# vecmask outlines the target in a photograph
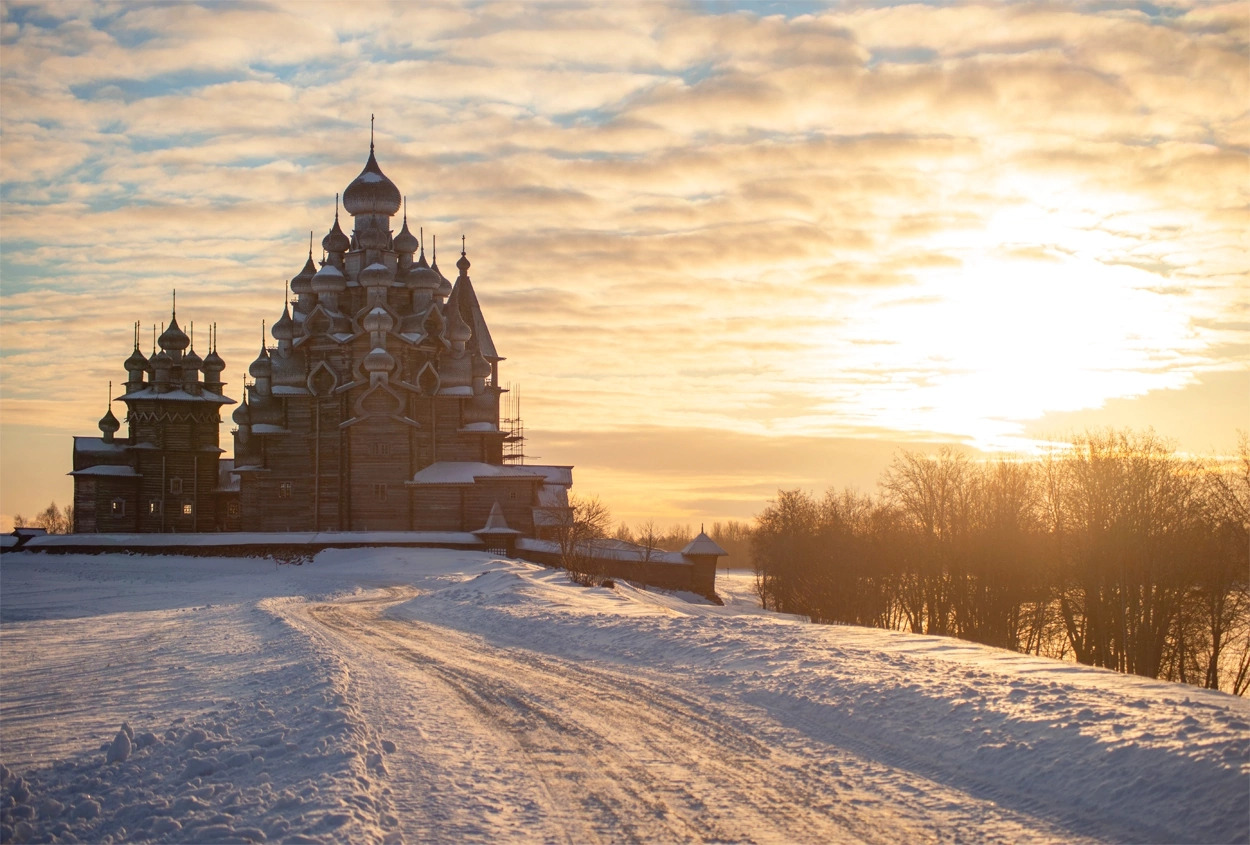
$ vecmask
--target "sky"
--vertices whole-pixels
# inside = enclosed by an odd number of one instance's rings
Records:
[[[575,465],[575,492],[598,495],[622,521],[667,524],[750,518],[780,489],[872,488],[895,450],[955,443],[977,452],[1025,454],[1092,426],[1150,427],[1190,453],[1229,453],[1250,420],[1250,3],[680,3],[30,3],[0,2],[0,526],[72,497],[70,435],[91,435],[124,374],[135,320],[150,328],[169,319],[172,289],[202,356],[214,321],[231,396],[283,303],[284,285],[333,222],[335,197],[362,169],[374,114],[379,165],[406,196],[410,224],[444,241],[444,267],[464,234],[475,286],[526,425],[530,462]]]

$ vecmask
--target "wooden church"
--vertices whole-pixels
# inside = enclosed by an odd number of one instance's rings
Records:
[[[99,423],[102,436],[74,438],[75,532],[294,531],[400,531],[479,532],[537,537],[567,516],[571,467],[525,465],[505,442],[516,434],[501,423],[501,362],[473,285],[463,238],[454,279],[447,278],[404,218],[397,234],[391,228],[401,208],[401,192],[379,167],[372,142],[365,168],[342,192],[342,210],[352,218],[350,236],[342,228],[338,213],[321,243],[325,258],[317,265],[310,250],[305,266],[290,280],[291,300],[269,330],[275,344],[262,343],[235,411],[234,459],[222,460],[218,439],[221,406],[237,402],[225,395],[220,377],[225,365],[213,347],[202,360],[173,315],[148,358],[136,346],[125,364],[128,436],[119,439],[120,424],[110,410]]]

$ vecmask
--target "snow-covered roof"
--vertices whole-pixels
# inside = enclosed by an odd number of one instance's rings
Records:
[[[235,400],[206,390],[195,396],[180,389],[174,389],[163,393],[157,392],[153,387],[149,386],[126,394],[118,398],[124,401],[141,400],[153,400],[187,402],[199,402],[213,404],[235,404]]]
[[[543,484],[537,492],[538,505],[547,508],[568,508],[568,489],[558,484]]]
[[[571,487],[573,483],[572,474],[572,466],[542,465],[535,465],[527,464],[524,468],[543,475],[548,483]]]
[[[99,476],[122,477],[142,477],[132,467],[128,466],[106,465],[98,465],[74,471],[66,474],[73,476]]]
[[[417,472],[408,484],[417,485],[425,484],[430,485],[472,485],[480,478],[499,478],[540,479],[542,476],[525,468],[488,464],[480,462],[467,462],[441,461],[433,464]]]
[[[480,541],[472,532],[396,531],[354,532],[236,532],[169,534],[160,533],[140,534],[53,534],[32,538],[24,548],[73,547],[183,547],[303,545],[339,545],[344,546],[361,545],[434,546],[444,545],[480,547]]]
[[[727,552],[704,533],[700,532],[698,536],[680,551],[684,555],[704,555],[727,556]]]
[[[105,443],[100,437],[86,436],[74,436],[74,452],[79,453],[122,453],[128,446],[124,442],[116,441],[112,443]]]
[[[641,561],[648,560],[652,563],[690,565],[680,554],[652,548],[648,559],[644,547],[609,539],[597,539],[588,542],[589,551],[593,557],[610,560],[629,561]],[[522,538],[517,541],[516,548],[520,550],[540,552],[550,554],[557,554],[561,551],[557,542],[528,538]]]
[[[264,435],[275,434],[291,434],[290,430],[278,425],[260,423],[256,423],[251,425],[250,429],[252,434]]]
[[[475,422],[466,424],[459,429],[460,432],[476,432],[501,433],[497,425],[491,422]]]
[[[473,395],[471,386],[455,386],[453,387],[440,387],[436,394],[442,396],[450,396],[469,397]]]

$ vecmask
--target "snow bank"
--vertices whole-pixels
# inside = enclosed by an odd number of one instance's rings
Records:
[[[618,584],[614,589],[573,587],[562,572],[466,550],[330,549],[300,568],[232,558],[6,553],[0,563],[0,719],[4,768],[0,769],[0,839],[18,840],[376,842],[416,839],[717,839],[771,841],[942,839],[1244,842],[1250,839],[1250,704],[1227,695],[1009,653],[953,640],[847,627],[816,626],[753,607],[746,577],[720,576],[725,605]]]

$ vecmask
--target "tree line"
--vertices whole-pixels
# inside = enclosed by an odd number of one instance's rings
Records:
[[[34,517],[29,519],[21,514],[15,514],[13,518],[14,528],[35,527],[44,529],[51,534],[60,534],[73,533],[73,505],[67,505],[63,510],[53,501],[50,505]]]
[[[750,540],[758,595],[764,607],[806,616],[816,622],[845,623],[958,637],[998,647],[1243,694],[1250,684],[1250,443],[1243,435],[1235,461],[1198,460],[1180,455],[1153,432],[1109,431],[1081,435],[1071,448],[1037,460],[977,462],[947,447],[932,455],[902,450],[886,470],[876,495],[832,490],[819,497],[797,490],[782,491],[757,518]]]

